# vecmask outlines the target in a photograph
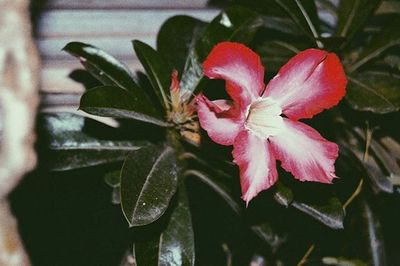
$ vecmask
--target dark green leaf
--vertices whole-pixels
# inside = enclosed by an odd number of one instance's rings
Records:
[[[354,35],[361,29],[375,11],[381,2],[381,0],[341,0],[339,5],[338,12],[338,19],[336,31],[336,36],[346,37],[347,41],[351,40]]]
[[[167,126],[167,123],[163,121],[153,105],[148,99],[148,98],[143,95],[134,94],[119,87],[111,86],[101,86],[89,90],[85,93],[83,95],[80,102],[80,109],[88,113],[95,115],[108,117],[132,119],[155,124],[161,126]]]
[[[145,266],[149,265],[150,266],[155,265],[159,266],[158,261],[159,241],[159,237],[156,237],[156,238],[135,244],[133,248],[134,252],[135,259],[137,263],[137,266]]]
[[[344,266],[367,266],[367,264],[362,261],[358,259],[352,259],[340,257],[323,257],[322,259],[322,263],[325,265]]]
[[[212,48],[221,41],[232,41],[244,43],[248,43],[252,40],[255,33],[262,24],[263,22],[262,18],[257,13],[245,8],[237,6],[233,6],[226,9],[220,13],[217,17],[212,20],[205,30],[202,36],[198,41],[195,48],[199,59],[201,62],[205,60]]]
[[[127,220],[131,226],[139,226],[151,223],[159,218],[166,210],[172,197],[175,193],[177,185],[178,171],[174,149],[169,147],[157,146],[150,146],[130,153],[126,159],[121,172],[121,203],[122,209]]]
[[[278,0],[274,0],[291,18],[303,31],[316,41],[318,46],[322,45],[316,40],[319,38],[319,20],[314,0],[304,0],[302,1],[298,0],[290,1]]]
[[[263,224],[251,226],[251,229],[255,232],[257,232],[257,235],[261,237],[265,242],[269,244],[271,248],[273,253],[275,253],[281,246],[286,240],[286,238],[284,237],[279,236],[273,229],[269,223],[263,223]]]
[[[164,108],[168,108],[168,104],[169,88],[171,83],[171,79],[172,69],[160,54],[151,47],[144,43],[137,40],[133,40],[133,46],[137,56],[142,64],[157,95]]]
[[[295,208],[307,214],[324,224],[333,229],[343,229],[343,222],[345,213],[344,212],[343,207],[340,201],[336,198],[331,198],[327,205],[317,205],[294,201],[291,205]]]
[[[386,150],[381,144],[374,139],[372,139],[370,148],[371,150],[379,161],[380,161],[382,165],[385,169],[389,176],[400,176],[400,168],[399,164],[394,157],[390,154],[390,150]]]
[[[391,157],[381,145],[375,140],[372,137],[369,143],[369,151],[368,156],[364,156],[365,151],[358,149],[355,147],[350,151],[356,155],[364,167],[365,170],[372,185],[372,188],[377,192],[383,191],[389,193],[393,193],[393,185],[390,180],[386,173],[388,173],[391,175],[396,175],[400,173],[400,169],[395,159]],[[364,148],[367,141],[365,134],[360,128],[354,127],[351,132],[356,135],[361,142],[357,146]],[[353,138],[352,143],[355,144],[358,140]]]
[[[195,18],[182,15],[178,15],[180,16],[175,16],[167,20],[162,26],[158,33],[157,40],[157,48],[160,54],[161,54],[180,72],[182,72],[191,46],[204,28],[206,23]]]
[[[368,251],[370,260],[368,265],[375,266],[379,266],[386,265],[386,259],[382,228],[380,221],[375,212],[371,207],[369,203],[364,200],[362,202],[363,227],[365,234],[367,237]]]
[[[274,186],[273,188],[274,190],[273,196],[274,198],[278,203],[287,207],[292,203],[294,196],[292,190],[286,186],[281,182],[278,181]]]
[[[394,138],[389,136],[385,136],[381,138],[380,137],[379,142],[386,148],[384,149],[388,150],[392,158],[394,158],[400,161],[400,143]]]
[[[232,209],[234,211],[238,214],[242,213],[241,212],[241,208],[234,198],[230,195],[229,190],[226,185],[225,186],[222,182],[218,182],[217,178],[212,178],[204,173],[196,170],[189,170],[185,172],[185,175],[192,176],[196,176],[201,181],[206,184],[224,199],[224,200]]]
[[[241,215],[242,211],[242,207],[240,205],[231,194],[232,194],[227,185],[224,184],[220,178],[212,177],[204,173],[197,170],[189,170],[185,172],[185,176],[193,176],[198,178],[202,182],[207,185],[223,199],[231,208],[236,214]],[[262,240],[269,244],[273,250],[276,250],[285,240],[273,231],[269,224],[265,223],[264,224],[254,225],[250,226],[251,231]]]
[[[81,62],[91,74],[97,78],[106,85],[114,85],[136,93],[140,88],[136,84],[131,73],[128,68],[112,56],[106,52],[98,48],[91,45],[79,42],[71,42],[66,45],[63,50],[78,58]]]
[[[348,155],[356,159],[352,164],[357,164],[357,166],[361,167],[363,176],[365,174],[368,179],[369,179],[372,189],[377,192],[382,192],[393,193],[393,185],[387,177],[380,165],[378,163],[374,154],[369,151],[369,156],[365,156],[365,146],[367,141],[365,137],[366,134],[358,128],[352,127],[346,130],[347,136],[347,140],[342,144],[345,145],[344,149],[349,153]]]
[[[268,66],[265,70],[274,74],[278,72],[281,67],[292,57],[301,51],[303,47],[298,47],[299,43],[293,44],[282,41],[275,40],[271,41],[266,41],[261,44],[256,50],[261,57],[264,66]]]
[[[384,0],[386,1],[382,1],[382,3],[379,7],[377,11],[377,14],[397,13],[400,13],[400,2],[397,0]]]
[[[195,256],[194,241],[194,237],[189,204],[184,183],[180,184],[174,203],[177,205],[171,206],[169,213],[165,216],[169,216],[165,227],[161,233],[152,239],[138,242],[134,245],[135,256],[139,266],[144,265],[182,265],[189,266],[194,265]]]
[[[353,150],[353,153],[359,158],[362,163],[373,188],[376,192],[378,192],[382,191],[388,193],[393,193],[393,185],[388,178],[376,160],[374,156],[368,156],[367,160],[362,160],[364,152],[356,151],[358,150]]]
[[[364,47],[357,61],[352,65],[348,69],[350,73],[354,71],[372,59],[380,55],[384,51],[389,48],[395,45],[400,45],[400,33],[399,29],[400,21],[400,14],[393,20],[392,20],[390,25],[386,25],[379,33],[375,35],[371,41]]]
[[[91,166],[118,161],[123,161],[128,153],[148,144],[142,141],[125,141],[103,140],[97,139],[86,134],[82,131],[85,121],[84,117],[68,113],[59,113],[55,114],[43,114],[43,121],[38,124],[42,126],[49,140],[48,147],[49,151],[46,155],[46,163],[52,170],[61,171]]]
[[[195,261],[194,235],[193,232],[191,216],[187,194],[184,184],[182,182],[177,193],[177,205],[172,212],[166,228],[161,235],[159,245],[159,260],[158,265],[178,265],[193,266]]]
[[[364,73],[354,74],[348,77],[349,82],[347,88],[346,98],[350,104],[352,108],[362,111],[370,111],[376,113],[385,113],[397,111],[400,109],[400,77],[384,72],[362,72]]]
[[[218,43],[222,41],[232,41],[244,43],[249,43],[258,29],[263,23],[262,18],[256,13],[245,8],[237,6],[233,6],[223,11],[208,25],[203,34],[196,43],[193,48],[189,51],[189,55],[181,81],[181,89],[184,96],[189,95],[196,90],[203,77],[202,68],[202,63],[205,59],[213,47]]]

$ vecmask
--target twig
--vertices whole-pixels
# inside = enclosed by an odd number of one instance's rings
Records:
[[[351,202],[359,195],[362,190],[363,182],[364,182],[363,178],[361,178],[358,185],[356,189],[346,202],[343,205],[343,209],[346,209]]]
[[[301,259],[298,263],[297,266],[301,266],[305,264],[306,263],[308,258],[311,254],[315,248],[315,244],[312,244]]]

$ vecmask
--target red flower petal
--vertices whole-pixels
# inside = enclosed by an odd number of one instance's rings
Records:
[[[215,46],[210,53],[203,65],[204,73],[207,76],[212,79],[218,78],[226,80],[227,91],[233,100],[238,103],[243,107],[247,106],[251,101],[260,96],[260,95],[265,87],[264,80],[264,69],[261,63],[260,58],[257,54],[247,47],[239,43],[227,42],[222,42]]]
[[[206,130],[210,138],[215,142],[222,145],[232,145],[235,138],[243,126],[243,118],[237,107],[230,102],[225,100],[209,101],[204,95],[200,95],[196,97],[197,109],[199,120],[201,127]]]
[[[270,145],[267,140],[264,140],[258,137],[246,130],[239,133],[235,140],[233,152],[234,162],[239,166],[241,183],[242,197],[246,204],[260,192],[269,188],[276,182],[278,177],[277,172],[275,159],[271,150]]]
[[[278,135],[269,138],[275,157],[282,162],[281,166],[287,171],[291,172],[295,178],[301,181],[314,181],[324,183],[331,183],[336,176],[334,166],[335,161],[338,156],[338,145],[323,138],[316,130],[305,124],[300,122],[284,119],[285,129]]]
[[[288,117],[292,119],[310,118],[324,109],[330,108],[336,105],[345,95],[346,77],[339,59],[335,54],[320,50],[314,49],[308,49],[296,55],[286,64],[282,67],[277,75],[268,84],[264,96],[271,97],[279,102],[284,114]]]

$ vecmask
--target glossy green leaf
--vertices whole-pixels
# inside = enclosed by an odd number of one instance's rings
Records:
[[[185,66],[184,72],[181,81],[181,90],[184,95],[189,95],[197,89],[203,77],[202,68],[202,63],[205,59],[213,47],[218,43],[224,41],[232,41],[244,43],[249,43],[258,29],[263,23],[262,18],[255,12],[239,6],[234,6],[228,8],[220,13],[206,28],[201,36],[189,52],[189,56]]]
[[[169,65],[160,54],[148,45],[138,40],[133,40],[133,46],[136,54],[144,68],[148,76],[152,86],[154,88],[155,92],[164,108],[168,108],[168,98],[170,94],[169,90],[171,82],[172,69]]]
[[[201,32],[207,24],[204,22],[195,18],[183,15],[179,15],[168,19],[161,27],[157,37],[157,49],[174,67],[176,69],[181,73],[182,72],[189,53],[189,50],[199,36]]]
[[[369,256],[369,260],[368,265],[375,266],[387,265],[386,260],[384,239],[383,238],[383,229],[380,220],[375,211],[367,201],[363,199],[362,204],[362,227],[365,235],[367,239],[366,240],[368,251]]]
[[[97,78],[106,85],[114,85],[125,89],[134,93],[138,93],[139,88],[136,84],[134,80],[133,76],[126,66],[115,58],[106,52],[98,48],[91,45],[79,42],[71,42],[66,45],[63,50],[78,58],[81,62],[91,74]]]
[[[48,152],[46,152],[46,166],[53,170],[60,171],[68,170],[124,160],[127,154],[131,151],[139,149],[148,144],[142,141],[119,141],[98,139],[92,136],[87,135],[82,131],[85,123],[85,118],[80,116],[69,113],[57,113],[55,114],[44,114],[41,116],[38,124],[42,127],[48,140]]]
[[[373,38],[363,49],[357,61],[352,65],[348,69],[350,73],[354,71],[372,59],[380,55],[387,49],[395,45],[400,45],[400,33],[399,29],[400,21],[400,13],[397,17],[390,22],[391,24],[387,25],[373,37]]]
[[[177,186],[178,174],[178,170],[175,153],[173,149],[169,147],[159,146],[150,146],[130,153],[125,160],[121,173],[121,203],[122,209],[127,220],[131,226],[139,226],[151,223],[158,219],[166,210],[172,197],[175,193]]]
[[[302,1],[298,0],[290,1],[278,0],[274,0],[290,17],[303,31],[315,40],[318,46],[320,45],[317,39],[319,38],[319,20],[314,0],[304,0]]]
[[[149,240],[139,241],[134,245],[135,256],[138,266],[145,265],[182,265],[189,266],[194,265],[195,257],[194,236],[189,204],[186,189],[184,183],[180,184],[173,206],[168,211],[166,224],[161,233]]]
[[[182,182],[177,193],[177,204],[172,212],[167,225],[160,238],[159,247],[159,260],[158,265],[180,265],[193,266],[195,261],[194,233],[193,232],[190,210],[187,194],[184,184]]]
[[[293,0],[289,1],[281,0],[267,0],[263,1],[253,0],[237,0],[236,2],[253,10],[263,15],[263,19],[265,20],[264,27],[284,32],[295,35],[307,35],[313,42],[318,38],[319,34],[320,21],[318,15],[316,6],[314,0]]]
[[[309,215],[320,222],[333,229],[343,229],[343,222],[345,214],[343,207],[340,201],[336,198],[331,198],[326,205],[317,205],[294,201],[291,205],[295,208]]]
[[[125,90],[119,87],[111,86],[99,86],[91,89],[84,93],[80,102],[80,109],[88,113],[95,115],[108,117],[132,119],[155,124],[161,126],[167,126],[167,123],[162,119],[153,105],[144,95],[138,95]]]
[[[361,29],[378,7],[382,0],[341,0],[339,5],[338,12],[338,19],[336,31],[336,36],[346,37],[347,41],[351,40],[354,35]]]
[[[278,181],[274,186],[273,189],[274,191],[273,196],[275,200],[276,201],[280,204],[286,207],[290,206],[291,202],[292,203],[294,196],[292,190],[281,182]]]
[[[352,108],[362,111],[370,111],[376,113],[387,113],[397,111],[400,109],[400,77],[386,72],[365,72],[361,73],[355,74],[348,76],[348,82],[346,98]]]

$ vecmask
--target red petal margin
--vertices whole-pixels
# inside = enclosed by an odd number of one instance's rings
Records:
[[[200,124],[202,128],[206,130],[210,138],[215,142],[222,145],[232,145],[237,135],[240,131],[244,124],[242,116],[238,110],[238,108],[234,106],[230,102],[223,100],[212,101],[208,100],[205,96],[201,95],[196,97],[197,107],[197,111]]]
[[[247,130],[239,133],[234,142],[234,148],[232,152],[235,163],[239,166],[242,195],[242,199],[248,204],[258,193],[271,187],[277,180],[278,176],[276,166],[276,162],[269,144],[267,140],[264,140],[254,135]]]
[[[286,119],[284,119],[285,129],[281,134],[269,138],[272,148],[275,157],[282,162],[281,165],[285,170],[292,173],[295,178],[301,181],[312,181],[324,183],[332,183],[333,178],[336,178],[334,164],[338,156],[338,145],[325,139],[313,128],[303,123]]]
[[[296,55],[286,64],[282,67],[277,75],[271,80],[267,86],[264,96],[273,98],[279,102],[284,114],[288,117],[295,120],[312,117],[325,109],[328,109],[338,104],[345,94],[345,89],[347,82],[343,68],[338,57],[334,54],[322,50],[312,49],[308,49]]]
[[[252,50],[240,43],[226,42],[222,42],[214,47],[203,64],[203,70],[205,75],[212,79],[224,79],[227,83],[226,89],[232,99],[243,107],[246,107],[253,100],[259,97],[265,87],[264,80],[264,68],[261,63],[260,57]]]

